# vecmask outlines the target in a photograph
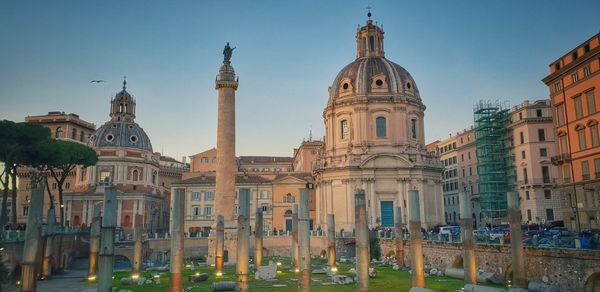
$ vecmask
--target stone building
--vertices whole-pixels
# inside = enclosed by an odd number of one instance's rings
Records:
[[[72,113],[67,114],[59,111],[53,111],[45,115],[27,116],[24,122],[41,125],[50,129],[52,138],[62,140],[80,143],[84,144],[89,142],[89,139],[96,129],[94,124],[80,118],[79,115]],[[17,224],[26,224],[29,211],[31,188],[31,169],[22,167],[18,169],[17,208]],[[76,167],[74,171],[67,177],[63,185],[64,192],[66,193],[75,191],[77,187],[77,179],[81,177],[83,169]],[[56,211],[60,208],[58,200],[58,184],[51,178],[49,178],[49,184],[50,190],[56,199],[54,203]],[[50,201],[45,198],[44,215],[44,220],[46,220],[46,215],[50,205]]]
[[[539,100],[532,103],[526,100],[521,104],[515,107],[510,111],[511,121],[509,127],[513,134],[513,154],[515,158],[514,167],[516,174],[516,189],[519,193],[521,200],[520,206],[524,222],[541,224],[563,219],[560,213],[561,202],[555,190],[558,180],[557,170],[551,163],[551,156],[556,154],[555,148],[554,133],[552,118],[552,109],[549,100]]]
[[[420,195],[422,221],[425,227],[444,223],[444,210],[441,183],[442,166],[437,158],[427,152],[424,140],[424,106],[417,86],[411,75],[399,65],[385,58],[383,30],[369,18],[365,24],[356,31],[357,58],[342,69],[329,89],[329,98],[323,113],[325,128],[324,148],[315,173],[317,192],[317,225],[326,225],[326,214],[336,214],[336,229],[352,230],[354,225],[354,189],[359,188],[366,189],[369,226],[394,226],[395,208],[401,206],[405,222],[407,218],[407,191],[416,188]]]
[[[123,88],[111,101],[110,120],[96,130],[95,125],[80,119],[78,115],[59,112],[51,112],[47,115],[25,117],[27,122],[39,124],[49,128],[53,138],[86,144],[96,150],[99,159],[97,165],[86,168],[77,167],[65,180],[63,195],[64,199],[63,206],[59,206],[58,198],[55,202],[55,208],[65,208],[65,225],[70,226],[86,226],[91,223],[94,206],[102,204],[105,184],[112,183],[118,188],[118,227],[128,229],[134,226],[135,214],[142,214],[144,228],[153,231],[163,230],[167,227],[169,215],[168,200],[170,193],[170,184],[175,181],[180,181],[182,173],[187,169],[185,164],[172,158],[153,152],[151,142],[144,130],[135,122],[136,106],[135,98],[126,91],[125,82]],[[18,223],[26,223],[28,214],[30,186],[29,178],[31,173],[29,169],[23,168],[19,170]],[[57,183],[50,181],[50,189],[57,199]],[[45,200],[46,204],[44,212],[49,208],[49,201]]]
[[[477,227],[485,224],[485,219],[480,207],[479,196],[479,192],[477,166],[477,158],[474,131],[472,126],[469,130],[464,130],[456,134],[457,152],[457,159],[458,181],[459,191],[466,194],[470,201],[472,210],[472,214],[469,214],[474,221],[475,227]],[[460,217],[465,216],[464,214],[460,214]]]
[[[549,65],[550,73],[542,81],[548,86],[555,124],[557,155],[552,158],[552,162],[558,166],[561,179],[557,193],[562,199],[562,214],[566,226],[575,230],[600,228],[600,135],[598,129],[598,123],[600,119],[600,113],[596,96],[600,94],[600,32],[579,45]]]
[[[235,188],[236,196],[241,188],[251,188],[250,211],[250,222],[252,227],[254,224],[256,207],[263,210],[264,230],[291,230],[291,214],[293,204],[298,202],[300,188],[304,188],[306,183],[314,183],[311,172],[293,171],[293,164],[294,158],[278,156],[240,156],[236,158],[237,172]],[[185,231],[194,234],[201,232],[209,233],[216,217],[214,206],[216,188],[215,184],[216,156],[216,149],[213,148],[191,156],[190,171],[183,174],[183,180],[176,182],[172,185],[172,192],[176,188],[185,188]],[[310,190],[311,218],[315,219],[314,190]],[[237,200],[234,204],[237,211]]]
[[[459,208],[459,194],[457,146],[456,136],[450,136],[450,137],[439,142],[438,146],[440,159],[444,166],[444,170],[442,173],[442,186],[444,205],[444,215],[446,224],[457,225],[460,219]]]
[[[317,168],[318,162],[318,158],[323,147],[323,142],[310,139],[310,140],[302,142],[299,148],[294,148],[293,163],[293,170],[296,172],[311,172]]]

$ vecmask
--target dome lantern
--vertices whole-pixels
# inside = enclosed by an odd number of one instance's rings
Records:
[[[384,33],[381,27],[374,25],[371,16],[370,10],[368,14],[368,19],[365,26],[358,29],[356,34],[357,50],[357,59],[361,58],[370,57],[385,57],[383,42],[384,38]]]
[[[135,118],[135,111],[136,103],[134,99],[126,90],[126,80],[124,76],[123,86],[122,91],[118,92],[115,97],[111,99],[111,111],[110,116],[112,121],[133,121]]]

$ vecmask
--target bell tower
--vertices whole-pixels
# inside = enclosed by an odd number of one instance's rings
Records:
[[[357,50],[357,59],[361,58],[370,57],[385,57],[383,42],[384,37],[384,33],[381,27],[374,25],[371,17],[371,13],[369,10],[368,14],[368,19],[365,26],[358,29],[356,34]]]
[[[111,121],[133,121],[135,118],[135,111],[136,103],[134,99],[126,90],[126,81],[124,78],[122,91],[118,92],[112,100],[111,98],[111,114],[110,112]]]

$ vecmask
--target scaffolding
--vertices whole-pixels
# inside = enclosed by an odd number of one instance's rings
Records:
[[[489,223],[496,224],[506,220],[507,215],[507,192],[514,190],[515,175],[513,167],[514,158],[511,151],[512,145],[512,134],[509,128],[510,120],[509,106],[501,104],[500,102],[485,101],[481,101],[474,106],[474,129],[476,149],[476,154],[478,161],[477,169],[479,178],[479,188],[481,209],[486,218]]]

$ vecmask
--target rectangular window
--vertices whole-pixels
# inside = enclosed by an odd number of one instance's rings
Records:
[[[349,127],[348,122],[347,120],[343,120],[340,122],[341,130],[341,140],[345,140],[348,139],[349,133]]]
[[[468,152],[468,160],[471,160],[471,152]]]
[[[578,73],[576,72],[571,75],[572,83],[576,83],[578,80]]]
[[[565,121],[564,110],[564,103],[557,105],[556,108],[556,117],[557,121],[556,121],[558,126],[564,125]]]
[[[521,151],[522,156],[521,154],[522,158],[522,159],[526,159],[526,155],[525,151]]]
[[[193,215],[195,216],[199,216],[200,214],[200,207],[193,207]]]
[[[592,147],[596,147],[600,145],[600,140],[598,130],[598,124],[596,124],[589,127],[592,141]]]
[[[532,214],[530,209],[527,209],[527,215],[528,221],[531,221],[532,219]]]
[[[557,81],[554,85],[554,91],[556,92],[560,92],[561,90],[561,85],[560,80],[558,83]]]
[[[536,117],[542,117],[543,116],[542,111],[541,109],[537,109],[536,112]]]
[[[29,212],[29,206],[27,205],[25,206],[23,206],[22,209],[22,216],[28,216]]]
[[[551,190],[549,189],[545,189],[544,191],[544,195],[545,199],[551,199]]]
[[[386,136],[386,118],[384,117],[377,117],[376,120],[376,134],[378,138],[385,138]]]
[[[564,165],[563,168],[563,175],[564,183],[570,183],[571,181],[571,179],[569,165]]]
[[[589,76],[591,73],[590,66],[588,66],[590,65],[586,66],[583,68],[584,76],[585,77]]]
[[[588,114],[592,114],[596,112],[597,111],[596,108],[594,91],[592,90],[586,92],[586,99],[588,110]]]
[[[560,148],[559,150],[561,154],[567,154],[568,152],[566,136],[560,136],[559,139],[559,144]]]
[[[462,169],[462,176],[465,177],[465,169]]]
[[[540,148],[540,157],[547,157],[547,149],[545,148]]]
[[[581,164],[582,179],[585,181],[586,181],[590,179],[590,174],[589,165],[588,161],[582,161]]]
[[[211,216],[212,214],[212,207],[204,207],[204,215],[207,216]]]
[[[191,195],[191,200],[200,200],[200,193],[198,192],[192,192]]]
[[[469,167],[469,175],[472,176],[473,174],[472,173],[472,169],[473,168]]]
[[[547,166],[542,166],[542,173],[543,183],[550,183],[550,176],[549,167]]]
[[[65,184],[65,189],[70,189],[70,184],[71,183],[67,182]]]
[[[544,129],[538,129],[538,140],[541,141],[545,141],[545,133]]]
[[[524,144],[524,133],[522,132],[519,133],[520,139],[520,144]]]
[[[464,154],[461,154],[461,161],[464,162]]]
[[[415,119],[411,119],[411,135],[413,139],[417,139],[417,120]]]
[[[527,168],[523,168],[523,180],[526,185],[528,182],[528,177]]]
[[[573,98],[574,103],[575,107],[575,111],[576,119],[579,119],[583,117],[583,111],[581,97],[579,94],[577,97]]]
[[[525,194],[526,200],[530,200],[530,195],[529,191],[525,191]]]
[[[55,182],[53,183],[52,184],[52,189],[54,190],[58,188],[58,184]]]
[[[553,221],[554,219],[553,209],[546,209],[546,217],[547,221]]]
[[[595,178],[600,178],[600,159],[594,159],[595,174]]]
[[[214,199],[214,192],[210,191],[208,191],[204,193],[204,201],[213,201]]]
[[[585,150],[586,148],[586,142],[585,131],[583,129],[578,131],[579,149],[581,150]]]

